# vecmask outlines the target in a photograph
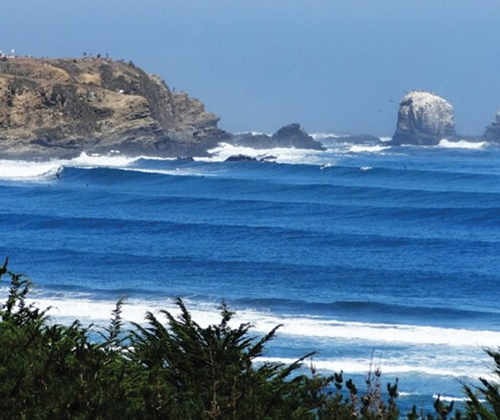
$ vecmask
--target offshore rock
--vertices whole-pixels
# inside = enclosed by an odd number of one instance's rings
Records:
[[[499,111],[496,115],[496,119],[491,124],[486,127],[486,131],[483,135],[483,140],[489,141],[500,142],[500,113]]]
[[[254,161],[258,161],[258,159],[254,157],[249,156],[247,155],[239,154],[237,155],[233,155],[228,157],[225,161],[226,162],[243,162]]]
[[[264,134],[258,134],[246,133],[234,135],[233,140],[231,142],[239,146],[250,147],[257,149],[284,148],[294,148],[320,150],[325,150],[325,149],[320,142],[316,141],[303,130],[299,124],[294,123],[281,128],[271,136]]]
[[[149,75],[132,63],[93,58],[67,59],[4,58],[0,62],[0,157],[70,157],[78,155],[82,152],[105,153],[115,150],[131,155],[180,156],[205,155],[207,150],[226,140],[230,136],[217,127],[219,117],[206,111],[202,103],[184,93],[173,93],[159,76]]]
[[[416,145],[437,145],[441,139],[447,138],[448,140],[456,138],[453,107],[443,98],[433,93],[422,91],[412,91],[402,98],[399,108],[397,126],[396,131],[390,143],[399,145],[403,144]]]

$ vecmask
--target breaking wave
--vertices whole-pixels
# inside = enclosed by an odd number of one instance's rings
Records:
[[[391,148],[390,146],[374,145],[354,145],[350,147],[349,151],[352,153],[377,153]]]
[[[462,140],[455,142],[450,141],[446,139],[442,139],[439,143],[439,147],[443,148],[458,149],[482,149],[486,147],[488,143],[484,141],[480,142],[472,142],[464,140]]]

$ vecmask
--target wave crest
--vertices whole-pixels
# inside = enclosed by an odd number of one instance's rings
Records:
[[[486,147],[487,146],[487,142],[483,141],[484,142],[472,142],[464,140],[462,140],[455,142],[450,141],[446,139],[441,139],[438,146],[442,148],[461,149],[482,149]]]

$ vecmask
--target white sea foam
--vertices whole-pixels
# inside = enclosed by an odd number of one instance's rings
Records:
[[[349,151],[352,153],[377,153],[385,150],[390,149],[390,146],[375,145],[354,145],[350,147]]]
[[[452,370],[441,367],[430,367],[422,364],[410,363],[410,361],[399,358],[391,358],[372,365],[371,370],[377,369],[384,375],[420,374],[432,376],[443,376],[455,378],[476,378],[483,375],[488,371],[477,366],[472,372],[469,368],[462,368],[454,366]],[[329,359],[315,358],[303,361],[305,366],[313,366],[317,369],[323,371],[338,372],[343,371],[349,374],[355,374],[366,375],[370,370],[371,360],[368,356],[367,358],[341,358]],[[255,360],[260,363],[265,362],[291,364],[297,360],[292,358],[268,357],[261,357]]]
[[[440,401],[447,402],[464,402],[468,400],[468,398],[464,397],[455,397],[437,394],[435,394],[434,393],[433,398],[437,400],[439,397]],[[483,403],[487,400],[483,399],[477,399],[481,402]]]
[[[310,134],[310,135],[314,140],[319,141],[330,138],[340,139],[344,137],[348,137],[349,136],[344,134],[324,133],[312,133],[314,134]]]
[[[214,156],[207,158],[199,158],[195,160],[208,161],[208,162],[213,161],[220,162],[224,161],[231,156],[240,155],[244,155],[255,158],[265,158],[276,157],[273,160],[279,163],[296,164],[310,164],[317,165],[322,163],[321,157],[322,151],[306,149],[284,148],[258,149],[247,147],[237,146],[225,143],[221,143],[215,148],[208,151]]]
[[[272,136],[272,134],[261,132],[256,131],[252,131],[248,132],[244,131],[245,132],[238,132],[233,134],[238,135],[244,135],[251,134],[252,136],[263,135]]]
[[[133,158],[117,154],[102,155],[96,154],[89,155],[84,152],[82,152],[80,156],[71,160],[64,161],[60,161],[65,166],[88,167],[123,167],[127,166],[139,158]]]
[[[329,163],[322,165],[320,168],[321,170],[329,168],[334,166],[334,164],[330,163]]]
[[[255,326],[256,331],[267,332],[279,324],[283,325],[280,332],[285,335],[322,340],[336,339],[370,343],[374,345],[395,343],[417,345],[442,345],[460,348],[473,348],[496,347],[500,341],[500,331],[471,330],[412,325],[367,323],[357,322],[346,322],[328,319],[309,317],[301,317],[285,318],[266,312],[260,312],[249,309],[238,311],[235,322],[252,322]],[[46,299],[41,296],[36,302],[40,307],[52,307],[52,313],[54,317],[77,318],[83,317],[92,321],[107,320],[114,306],[114,302],[108,301],[69,298],[65,299]],[[124,319],[135,322],[141,322],[146,311],[165,307],[174,310],[175,306],[170,299],[158,300],[152,300],[130,299],[124,307]],[[217,306],[211,303],[197,303],[191,306],[196,318],[209,323],[218,319],[218,313]]]
[[[60,165],[58,162],[31,162],[12,160],[0,160],[0,179],[21,180],[32,180],[48,178],[55,176]]]
[[[467,400],[467,398],[461,397],[454,397],[443,395],[437,394],[433,394],[432,398],[436,400],[438,399],[443,402],[462,402]]]
[[[439,143],[439,147],[445,148],[468,149],[481,149],[487,146],[487,142],[472,142],[464,140],[462,140],[455,142],[450,141],[446,139],[442,139]]]
[[[301,318],[290,320],[271,319],[266,322],[266,329],[280,320],[284,325],[282,332],[290,335],[315,337],[371,341],[381,343],[404,343],[422,345],[444,345],[460,347],[468,346],[475,347],[495,347],[500,341],[500,332],[494,331],[473,331],[469,330],[423,326],[388,324],[377,324],[353,322],[343,322],[332,320],[325,320],[306,318]]]
[[[125,167],[120,169],[127,171],[146,173],[158,174],[178,176],[198,176],[207,177],[216,176],[215,174],[207,172],[202,172],[198,170],[191,168],[185,168],[163,169],[153,169],[139,168]]]
[[[118,154],[102,155],[89,155],[84,152],[81,155],[73,159],[55,159],[39,162],[35,161],[15,160],[0,160],[0,179],[39,181],[54,179],[61,167],[75,167],[88,168],[103,167],[124,168],[140,158],[134,158],[123,156]]]
[[[244,322],[251,322],[255,336],[266,334],[277,325],[282,324],[278,336],[287,341],[307,342],[311,349],[328,349],[332,344],[344,348],[359,346],[384,350],[378,351],[372,356],[370,351],[361,356],[341,356],[315,357],[312,362],[318,369],[326,371],[344,371],[351,374],[366,374],[371,363],[385,374],[403,375],[412,373],[435,376],[452,377],[487,378],[491,377],[488,357],[483,351],[484,346],[494,348],[500,341],[500,331],[478,331],[410,325],[384,324],[353,322],[344,322],[328,319],[305,317],[290,318],[276,315],[272,313],[248,309],[238,311],[232,321],[232,327]],[[69,323],[78,318],[84,325],[94,324],[96,329],[108,325],[115,302],[111,300],[94,300],[89,293],[62,293],[56,298],[44,296],[44,292],[34,290],[34,297],[28,301],[41,308],[51,307],[49,314],[56,322]],[[159,312],[164,308],[176,316],[179,312],[173,300],[167,297],[152,299],[131,298],[124,303],[122,316],[125,322],[144,323],[147,310],[153,312],[163,323],[167,319]],[[203,327],[221,322],[217,303],[195,301],[188,298],[184,300],[195,321]],[[259,359],[290,363],[295,360],[285,357]],[[390,347],[402,345],[405,349],[404,355],[400,352],[392,353]],[[0,300],[5,298],[8,289],[4,286],[0,291]]]

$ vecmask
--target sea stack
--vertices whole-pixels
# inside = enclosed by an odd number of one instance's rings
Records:
[[[483,139],[487,141],[489,141],[500,142],[500,113],[499,111],[496,115],[496,119],[491,124],[486,127],[486,131],[483,135]]]
[[[452,139],[456,137],[454,117],[454,111],[452,105],[443,98],[433,93],[424,91],[414,90],[405,95],[400,103],[398,115],[397,128],[392,140],[392,144],[400,145],[404,144],[413,145],[437,145],[442,138]]]
[[[292,123],[281,128],[271,136],[264,134],[243,133],[234,136],[232,142],[238,146],[251,147],[255,149],[286,148],[294,148],[320,150],[325,150],[321,143],[313,139],[314,138],[306,133],[299,123]]]

